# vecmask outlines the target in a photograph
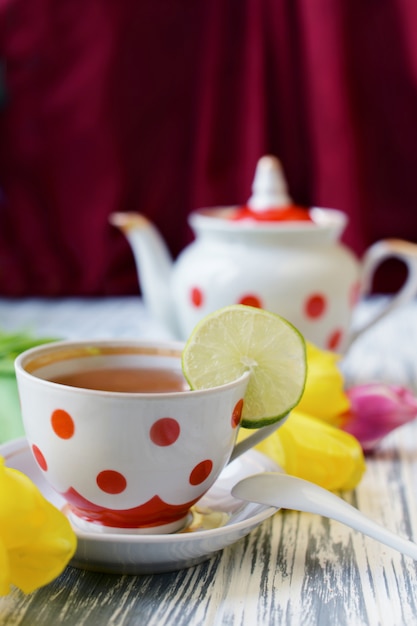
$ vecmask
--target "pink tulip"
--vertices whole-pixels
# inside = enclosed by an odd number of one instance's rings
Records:
[[[341,427],[345,431],[355,436],[361,444],[364,452],[370,452],[376,447],[383,437],[399,426],[411,421],[417,417],[417,399],[409,390],[404,387],[379,383],[371,383],[352,387],[346,392],[351,404],[350,411],[344,416],[345,420]]]

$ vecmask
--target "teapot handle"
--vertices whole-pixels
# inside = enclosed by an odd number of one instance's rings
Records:
[[[366,251],[362,261],[361,280],[361,297],[364,297],[370,290],[373,276],[378,266],[385,260],[389,258],[396,258],[404,262],[407,268],[407,276],[404,284],[395,296],[375,315],[362,326],[354,331],[350,333],[350,335],[348,347],[363,333],[381,319],[398,307],[407,303],[417,294],[417,244],[398,239],[385,239],[375,243]]]

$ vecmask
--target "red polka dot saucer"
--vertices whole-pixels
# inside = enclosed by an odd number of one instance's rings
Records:
[[[247,535],[264,521],[275,513],[277,509],[235,499],[231,494],[232,487],[242,479],[252,474],[280,470],[273,461],[254,450],[250,450],[225,468],[213,486],[191,511],[185,527],[178,533],[151,535],[113,533],[108,530],[100,532],[73,523],[78,545],[71,565],[84,569],[121,574],[146,574],[168,572],[193,566],[208,559],[218,552]],[[66,511],[66,501],[50,487],[32,454],[26,439],[18,439],[0,446],[0,455],[5,458],[6,465],[22,471],[38,486],[44,496],[58,508]]]

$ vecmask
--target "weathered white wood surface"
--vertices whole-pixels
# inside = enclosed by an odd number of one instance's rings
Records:
[[[202,565],[175,573],[135,577],[102,574],[67,568],[61,577],[46,587],[26,597],[18,591],[0,599],[0,624],[10,626],[24,625],[125,626],[221,626],[293,625],[314,626],[406,626],[417,624],[417,563],[380,544],[337,523],[312,515],[282,510],[247,536]],[[128,298],[103,301],[0,301],[0,328],[15,329],[29,327],[40,333],[69,337],[92,336],[131,336],[155,338],[163,336],[158,326],[150,325],[138,299]],[[417,541],[417,422],[401,428],[387,438],[379,451],[368,460],[366,474],[357,490],[342,495],[365,513],[395,532]],[[353,382],[375,380],[406,384],[417,392],[417,302],[397,312],[354,344],[343,365],[348,381]],[[377,299],[362,308],[359,315],[365,316],[381,303]]]

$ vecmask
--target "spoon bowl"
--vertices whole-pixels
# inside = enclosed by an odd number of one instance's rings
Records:
[[[333,493],[311,482],[282,473],[272,472],[250,476],[240,481],[232,488],[232,495],[237,498],[270,506],[317,514],[340,522],[412,558],[417,560],[417,544],[413,542],[398,536],[367,517],[357,509]]]

